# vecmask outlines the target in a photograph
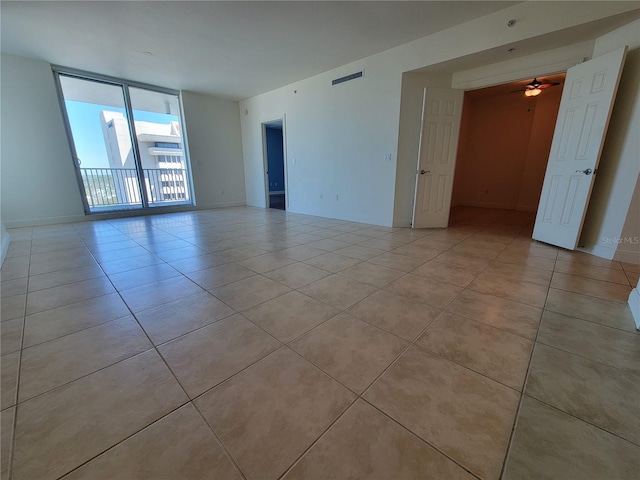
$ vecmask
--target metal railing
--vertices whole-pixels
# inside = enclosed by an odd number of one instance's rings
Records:
[[[105,210],[111,208],[115,209],[134,206],[142,206],[142,202],[136,169],[88,168],[80,168],[88,204],[91,210]],[[149,204],[153,205],[173,203],[188,203],[190,199],[187,173],[186,169],[144,169],[143,171]]]

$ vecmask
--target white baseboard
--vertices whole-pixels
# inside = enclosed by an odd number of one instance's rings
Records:
[[[5,232],[5,233],[2,238],[1,246],[0,259],[0,265],[2,265],[7,254],[11,239],[9,234]]]
[[[636,286],[631,292],[628,301],[629,306],[631,310],[634,320],[636,329],[640,330],[640,292]]]
[[[131,216],[138,216],[154,214],[163,214],[182,211],[190,211],[232,207],[241,206],[245,206],[247,202],[224,202],[206,205],[188,206],[183,209],[179,208],[168,211],[161,207],[158,207],[152,211],[148,210],[144,211],[136,210],[125,210],[110,212],[99,213],[88,215],[78,215],[55,217],[8,221],[5,222],[6,228],[14,228],[40,226],[68,223],[73,223],[96,220],[116,218]]]
[[[398,221],[394,221],[392,225],[393,228],[411,228],[411,220],[396,220]]]
[[[243,206],[247,206],[247,204],[244,200],[240,202],[224,202],[212,204],[202,205],[198,205],[192,209],[195,210],[204,210],[222,208],[234,207]]]
[[[52,217],[44,218],[40,218],[21,220],[11,220],[5,221],[6,228],[14,228],[38,226],[51,225],[65,223],[72,223],[81,222],[89,219],[84,215],[72,215],[68,216]]]

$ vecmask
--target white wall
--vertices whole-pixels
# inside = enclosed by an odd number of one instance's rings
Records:
[[[8,227],[40,223],[49,223],[82,220],[84,216],[82,202],[74,171],[72,157],[63,125],[63,121],[50,65],[45,62],[4,54],[1,58],[1,149],[0,158],[2,219]]]
[[[630,206],[621,235],[621,240],[616,251],[614,259],[630,263],[640,264],[640,176],[638,176],[635,187]]]
[[[581,242],[587,251],[606,258],[613,258],[619,247],[621,252],[629,246],[618,245],[617,239],[621,238],[640,171],[640,161],[638,157],[640,149],[640,64],[640,19],[597,39],[593,53],[594,57],[608,52],[625,45],[630,46],[626,60],[599,166],[581,238]],[[626,236],[640,236],[640,225],[631,221],[626,232]]]
[[[47,62],[3,54],[1,76],[1,199],[2,219],[8,227],[75,221],[81,221],[85,219],[79,187],[77,183],[51,67]],[[186,126],[191,153],[196,200],[199,208],[245,204],[245,197],[238,103],[204,95],[185,92],[183,96]]]
[[[403,193],[399,198],[396,191],[396,157],[408,151],[400,149],[399,135],[402,74],[423,67],[470,55],[592,21],[634,8],[633,4],[620,4],[608,2],[589,2],[576,9],[568,2],[546,2],[543,9],[536,3],[526,2],[426,37],[265,94],[248,99],[240,103],[245,176],[248,205],[265,206],[265,190],[261,123],[286,115],[286,138],[289,207],[291,211],[391,226],[394,219],[394,199],[402,204],[396,213],[397,222],[406,222],[408,207],[405,182],[406,171],[401,172]],[[332,79],[357,71],[365,68],[365,78],[334,87],[330,85]],[[510,18],[520,19],[515,29],[505,25]],[[392,162],[384,162],[385,153],[392,153]]]
[[[196,200],[198,208],[208,208],[241,205],[245,204],[244,166],[242,156],[242,148],[238,102],[229,101],[211,96],[185,91],[182,95],[183,106]]]

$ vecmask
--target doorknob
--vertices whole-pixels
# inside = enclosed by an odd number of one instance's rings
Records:
[[[419,173],[422,175],[429,173],[431,172],[429,171],[427,171],[423,169],[422,171],[421,169]]]
[[[592,173],[592,169],[588,168],[584,170],[576,170],[576,173],[582,173],[586,175],[590,175]]]

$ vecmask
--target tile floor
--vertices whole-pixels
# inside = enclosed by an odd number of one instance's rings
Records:
[[[96,479],[396,479],[636,479],[640,470],[640,338],[625,300],[640,276],[640,268],[531,242],[532,214],[471,208],[454,210],[451,228],[439,230],[394,229],[241,206],[237,208],[17,229],[2,269],[1,308],[1,460],[3,480]]]

